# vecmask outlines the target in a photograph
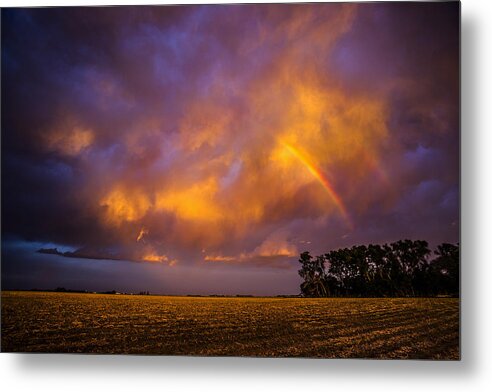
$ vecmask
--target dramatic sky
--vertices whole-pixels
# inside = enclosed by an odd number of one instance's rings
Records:
[[[59,286],[76,289],[133,291],[148,290],[161,293],[298,294],[297,255],[306,249],[315,254],[355,244],[382,243],[407,238],[428,240],[431,246],[459,239],[459,3],[443,3],[263,5],[92,8],[2,9],[1,131],[2,185],[2,288],[53,288]]]

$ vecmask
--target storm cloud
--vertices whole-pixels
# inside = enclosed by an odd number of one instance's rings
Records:
[[[259,274],[278,269],[292,276],[299,251],[321,252],[342,246],[407,238],[428,240],[431,244],[459,241],[459,3],[403,3],[165,6],[2,9],[2,255],[16,254],[9,241],[38,244],[45,251],[41,258],[77,257],[107,267],[131,260],[131,271],[146,263],[158,264],[164,272],[182,269],[200,271],[206,281],[208,269],[224,268],[221,273],[237,276],[244,267]],[[278,279],[275,291],[296,291],[292,278]],[[221,286],[211,278],[209,284],[200,283],[206,293]],[[183,280],[180,292],[186,292],[187,278]],[[252,281],[251,292],[260,290]],[[63,246],[64,251],[47,252]]]

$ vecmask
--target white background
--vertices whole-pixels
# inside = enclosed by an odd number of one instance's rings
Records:
[[[308,392],[329,391],[454,391],[484,391],[492,388],[492,310],[492,262],[489,258],[492,248],[491,212],[492,192],[492,130],[487,119],[492,113],[491,83],[492,63],[492,2],[485,0],[462,0],[462,165],[461,169],[462,293],[462,362],[336,360],[217,358],[102,356],[84,355],[30,355],[0,354],[0,388],[5,391],[79,391],[88,392],[94,390],[117,391],[224,391],[254,391],[259,390]],[[0,1],[0,6],[135,4],[162,4],[166,1],[71,1],[64,0],[26,1]],[[181,0],[180,3],[197,3]]]

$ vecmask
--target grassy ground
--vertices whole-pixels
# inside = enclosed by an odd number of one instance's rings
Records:
[[[337,299],[169,297],[55,293],[2,292],[2,352],[100,353],[227,356],[357,358],[394,358],[459,359],[459,300],[455,298],[389,299]]]

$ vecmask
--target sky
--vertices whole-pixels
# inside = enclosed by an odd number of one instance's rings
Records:
[[[172,294],[295,294],[299,293],[298,254],[306,250],[316,254],[351,245],[390,242],[406,238],[427,240],[432,248],[443,242],[459,242],[459,3],[455,2],[420,3],[361,3],[43,8],[2,9],[1,146],[2,289],[63,288],[95,290],[144,291]]]

